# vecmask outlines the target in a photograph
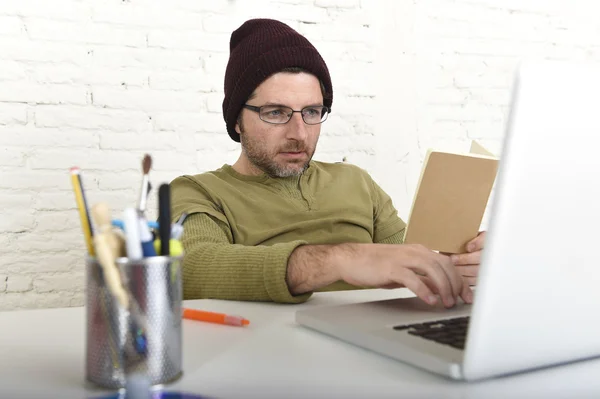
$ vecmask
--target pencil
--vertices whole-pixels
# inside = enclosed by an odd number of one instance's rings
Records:
[[[200,321],[237,326],[244,326],[250,324],[248,320],[242,317],[223,314],[187,308],[183,308],[183,318],[193,320]]]
[[[94,256],[95,254],[92,240],[93,234],[91,221],[83,189],[80,170],[77,166],[70,169],[71,176],[71,180],[79,213],[85,241],[89,255]]]

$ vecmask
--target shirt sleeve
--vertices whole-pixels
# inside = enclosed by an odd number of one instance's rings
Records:
[[[181,180],[172,188],[173,208],[173,220],[177,219],[184,211],[189,214],[184,223],[184,231],[182,242],[184,250],[183,267],[183,286],[185,299],[197,299],[204,298],[257,301],[270,301],[284,303],[300,303],[306,301],[312,294],[291,295],[286,281],[288,260],[291,254],[297,247],[307,243],[301,240],[267,246],[247,246],[233,243],[231,231],[225,215],[219,212],[219,209],[194,188],[194,183]]]
[[[391,198],[372,178],[371,180],[373,193],[374,203],[373,216],[374,226],[373,243],[382,243],[392,238],[399,243],[403,242],[406,223],[400,218]]]

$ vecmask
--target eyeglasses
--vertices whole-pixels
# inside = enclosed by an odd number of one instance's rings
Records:
[[[286,106],[278,105],[252,106],[254,105],[244,104],[244,107],[259,114],[259,118],[264,121],[273,124],[283,124],[287,123],[295,112],[301,113],[302,118],[305,123],[309,125],[316,125],[322,123],[327,119],[330,109],[325,106],[309,106],[298,111]]]

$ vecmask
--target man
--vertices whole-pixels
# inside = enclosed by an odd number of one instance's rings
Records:
[[[183,274],[185,299],[210,298],[298,303],[306,300],[316,291],[377,287],[407,287],[427,303],[434,304],[441,300],[446,307],[454,306],[459,296],[469,304],[473,298],[470,286],[476,278],[484,237],[482,233],[471,242],[470,253],[459,255],[455,260],[417,245],[402,244],[405,224],[398,216],[389,196],[359,167],[343,163],[325,163],[312,161],[322,125],[331,110],[333,94],[331,79],[326,64],[310,42],[287,25],[274,20],[256,19],[245,22],[231,35],[230,56],[225,77],[224,119],[230,137],[241,144],[242,151],[235,164],[194,176],[180,176],[171,183],[174,220],[185,211],[191,215],[185,221]]]

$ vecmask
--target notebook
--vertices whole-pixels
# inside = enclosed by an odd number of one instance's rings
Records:
[[[432,250],[449,253],[466,253],[465,245],[477,236],[496,176],[499,159],[474,140],[469,153],[463,154],[430,149],[426,155],[407,225],[405,244],[421,244]]]

